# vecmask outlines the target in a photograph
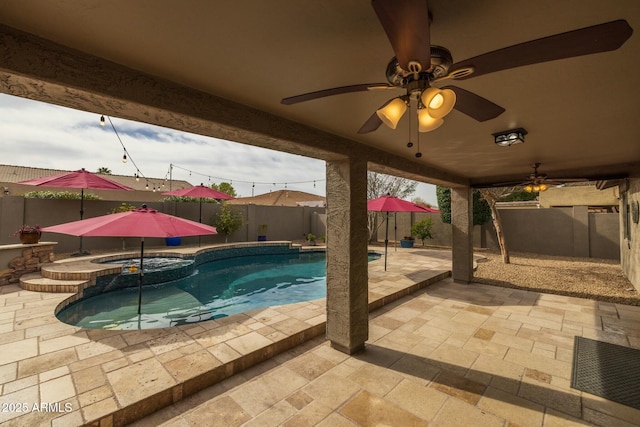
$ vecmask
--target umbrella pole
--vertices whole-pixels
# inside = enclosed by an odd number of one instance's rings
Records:
[[[386,223],[385,242],[385,258],[384,269],[386,272],[387,268],[387,251],[388,241],[389,221],[389,213],[387,210],[386,215]]]
[[[81,197],[80,216],[80,220],[84,219],[83,218],[84,211],[83,207],[84,197],[84,190],[82,187],[81,192]],[[79,255],[82,256],[83,254],[83,238],[81,235],[79,238]]]
[[[397,212],[394,212],[394,252],[397,251]]]
[[[143,271],[144,246],[144,237],[142,237],[141,240],[141,253],[140,258],[139,279],[139,285],[138,306],[138,313],[140,316],[141,312],[141,307],[142,287],[142,283],[144,274]]]
[[[203,198],[200,198],[199,211],[199,223],[202,223],[202,202]],[[198,239],[198,245],[200,248],[201,244],[201,237],[199,234]]]

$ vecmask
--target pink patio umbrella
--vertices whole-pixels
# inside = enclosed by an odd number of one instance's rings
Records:
[[[384,269],[387,270],[387,255],[388,239],[389,217],[389,212],[412,212],[435,213],[439,212],[438,210],[419,205],[412,202],[406,201],[388,194],[375,199],[369,200],[367,203],[367,207],[368,211],[373,211],[386,212],[385,250],[385,264]]]
[[[203,199],[214,199],[218,200],[233,199],[235,197],[206,186],[202,183],[199,185],[184,189],[174,190],[169,192],[161,193],[164,195],[199,198],[199,222],[202,223],[202,205]],[[200,244],[200,238],[199,240],[199,246]]]
[[[169,195],[187,197],[200,198],[200,211],[199,222],[202,222],[202,199],[215,199],[217,200],[234,199],[234,197],[225,193],[219,191],[209,187],[205,186],[201,183],[200,185],[184,189],[174,190],[169,192],[161,193],[164,195]]]
[[[80,218],[82,221],[84,212],[83,206],[84,202],[84,189],[124,190],[130,191],[134,189],[103,177],[99,175],[89,172],[83,169],[71,172],[67,172],[59,174],[41,178],[18,182],[18,184],[22,184],[38,186],[66,188],[81,188]],[[89,254],[83,251],[82,240],[80,236],[80,245],[78,255]]]
[[[144,237],[155,237],[162,238],[182,236],[193,236],[207,234],[217,234],[216,228],[211,226],[162,213],[145,205],[132,211],[112,214],[43,228],[42,231],[81,236],[132,237],[141,237],[141,243],[139,278],[139,290],[138,315],[140,313],[142,290],[142,284],[144,273],[143,265],[144,251]]]

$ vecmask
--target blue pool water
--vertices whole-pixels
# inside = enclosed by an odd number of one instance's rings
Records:
[[[86,328],[111,329],[146,329],[166,327],[199,322],[266,307],[322,298],[326,297],[326,259],[323,251],[291,255],[245,256],[200,264],[192,275],[181,279],[143,287],[141,315],[137,314],[138,288],[134,287],[102,293],[76,302],[59,312],[57,316],[62,322]],[[380,256],[370,255],[370,260]]]

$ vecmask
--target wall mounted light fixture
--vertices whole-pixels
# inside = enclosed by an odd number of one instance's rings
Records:
[[[496,145],[504,147],[510,146],[515,144],[524,143],[525,139],[525,135],[528,133],[524,128],[520,128],[510,130],[496,133],[492,134],[494,137],[494,141]]]

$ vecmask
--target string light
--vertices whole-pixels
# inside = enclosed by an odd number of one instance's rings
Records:
[[[171,164],[170,166],[170,170],[174,167],[188,172],[190,178],[194,174],[207,177],[209,184],[212,180],[217,180],[223,182],[229,182],[232,186],[234,182],[241,184],[252,184],[252,194],[253,196],[256,185],[271,185],[275,187],[279,185],[283,185],[285,189],[288,188],[288,184],[313,184],[313,188],[316,188],[316,182],[323,182],[326,180],[312,180],[292,182],[266,182],[246,181],[212,176]],[[100,117],[100,125],[105,127],[107,118],[124,151],[121,162],[126,163],[130,160],[133,165],[136,169],[136,173],[134,175],[136,182],[139,182],[141,177],[147,180],[146,189],[149,190],[149,180],[140,170],[126,148],[121,138],[110,117],[102,115]],[[160,190],[161,186],[164,189],[167,178],[165,174],[164,182],[154,185],[154,189]]]
[[[101,115],[100,120],[100,125],[105,126],[107,118],[116,136],[124,151],[122,158],[122,163],[127,163],[129,159],[133,165],[136,169],[136,173],[133,175],[138,183],[141,177],[146,179],[147,183],[145,187],[146,190],[149,190],[149,181],[140,170],[128,151],[125,146],[121,138],[110,117],[108,116]],[[158,190],[160,187],[158,183]],[[155,190],[156,185],[154,185]],[[166,181],[166,175],[165,178]]]
[[[280,185],[284,186],[290,184],[311,184],[315,185],[317,181],[318,182],[324,182],[326,179],[320,179],[310,180],[291,182],[270,182],[248,181],[240,180],[232,178],[212,176],[207,174],[185,168],[175,164],[171,164],[173,168],[180,169],[186,172],[188,172],[190,177],[194,174],[199,176],[206,177],[209,181],[213,180],[223,182],[228,182],[231,184],[235,183],[242,184],[251,184],[253,189],[257,185],[270,185],[275,187]]]

